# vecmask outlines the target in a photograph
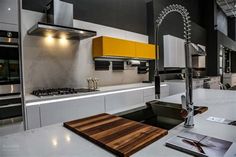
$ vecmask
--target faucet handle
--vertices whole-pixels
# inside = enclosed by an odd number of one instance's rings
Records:
[[[186,118],[188,116],[188,112],[186,103],[186,99],[185,95],[182,95],[181,98],[182,106],[182,110],[181,108],[180,114],[182,118]]]

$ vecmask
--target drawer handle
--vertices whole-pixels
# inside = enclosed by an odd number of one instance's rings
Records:
[[[15,48],[18,48],[20,46],[16,45],[12,45],[4,44],[0,44],[0,47]]]
[[[12,104],[8,105],[0,106],[0,109],[14,107],[21,106],[21,104]]]

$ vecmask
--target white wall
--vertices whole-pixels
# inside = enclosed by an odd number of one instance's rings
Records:
[[[62,44],[58,39],[48,42],[46,38],[33,36],[28,36],[26,32],[38,21],[43,17],[41,13],[26,10],[22,10],[22,29],[24,64],[24,77],[26,93],[30,92],[35,89],[39,88],[72,87],[78,88],[79,87],[86,87],[87,83],[86,79],[89,77],[96,77],[100,79],[99,86],[133,83],[141,82],[148,79],[148,75],[137,75],[137,69],[125,70],[120,72],[104,71],[94,71],[94,63],[92,59],[92,38],[87,39],[80,41],[68,41]],[[97,37],[102,35],[143,42],[148,42],[148,36],[118,29],[100,25],[77,20],[74,20],[74,27],[75,27],[97,31]]]

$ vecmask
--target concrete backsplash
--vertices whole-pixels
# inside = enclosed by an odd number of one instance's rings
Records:
[[[87,87],[87,83],[86,79],[89,77],[94,77],[99,78],[99,85],[102,86],[123,84],[140,82],[148,79],[148,75],[137,75],[137,67],[119,72],[113,72],[110,67],[110,71],[94,71],[94,62],[92,58],[92,38],[79,41],[62,41],[58,39],[49,39],[42,37],[28,36],[26,31],[42,18],[42,14],[41,13],[24,10],[22,12],[22,34],[23,48],[24,80],[26,93],[28,93],[35,89],[42,88],[75,87],[73,88]],[[107,36],[148,43],[148,36],[118,29],[77,20],[74,20],[74,27],[97,31],[97,36]]]

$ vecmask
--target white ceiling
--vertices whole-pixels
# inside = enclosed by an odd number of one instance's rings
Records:
[[[217,3],[221,8],[227,16],[235,16],[236,18],[236,0],[217,0]]]

